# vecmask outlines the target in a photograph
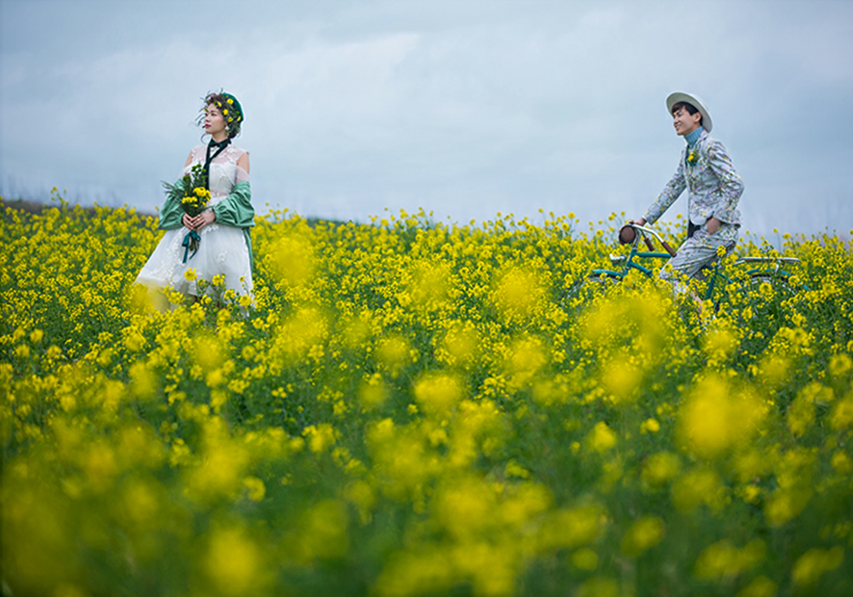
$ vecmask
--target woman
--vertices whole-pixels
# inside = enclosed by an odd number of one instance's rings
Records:
[[[223,292],[231,288],[238,296],[245,295],[252,298],[252,252],[249,230],[255,224],[249,184],[249,154],[230,142],[239,134],[244,120],[243,110],[237,98],[227,93],[211,93],[204,99],[205,109],[200,119],[209,138],[209,144],[197,146],[191,151],[181,175],[191,174],[197,164],[196,172],[203,175],[202,182],[210,192],[210,199],[204,211],[193,217],[184,212],[181,202],[182,193],[170,192],[160,215],[159,228],[167,231],[142,269],[136,282],[145,286],[158,308],[166,305],[164,289],[171,288],[186,296],[198,298],[197,279],[211,282],[216,275],[224,278]]]

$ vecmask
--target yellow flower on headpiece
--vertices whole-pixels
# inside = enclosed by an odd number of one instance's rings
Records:
[[[223,115],[227,115],[228,114],[228,110],[227,109],[223,109],[222,111]]]
[[[231,118],[230,116],[228,119],[228,122],[232,122],[233,120],[232,116]]]
[[[233,104],[233,99],[229,99],[231,98],[227,99],[227,101],[229,104]]]

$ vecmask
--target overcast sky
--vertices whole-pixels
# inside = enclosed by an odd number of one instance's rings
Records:
[[[499,212],[542,222],[539,212],[574,213],[585,222],[623,211],[630,217],[640,217],[674,172],[684,141],[675,135],[664,101],[672,90],[690,91],[703,97],[714,121],[713,135],[725,144],[747,187],[740,203],[746,230],[760,234],[836,231],[847,236],[853,225],[853,109],[853,2],[762,0],[715,1],[623,0],[606,1],[466,0],[312,1],[2,0],[0,85],[0,192],[11,200],[21,195],[44,199],[54,185],[82,203],[127,204],[151,211],[164,200],[160,181],[174,181],[202,131],[193,124],[206,92],[223,88],[240,99],[247,117],[237,144],[250,152],[253,199],[257,212],[286,207],[303,215],[367,221],[370,216],[422,207],[439,220],[491,220]],[[669,220],[686,211],[686,194],[664,216]]]

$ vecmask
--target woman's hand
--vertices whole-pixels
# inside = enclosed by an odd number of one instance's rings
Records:
[[[186,214],[182,217],[182,222],[189,230],[199,230],[215,221],[216,217],[215,213],[212,209],[208,211],[205,211],[195,217],[191,217]]]
[[[197,231],[208,225],[213,223],[216,218],[215,212],[213,210],[209,210],[203,212],[194,218],[191,218]]]

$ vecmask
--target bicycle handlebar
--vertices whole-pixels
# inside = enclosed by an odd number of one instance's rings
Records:
[[[676,252],[657,232],[649,228],[629,222],[622,227],[629,227],[642,233],[641,236],[646,245],[652,252],[654,248],[651,242],[646,235],[649,235],[655,238],[671,256],[675,256]],[[635,238],[633,242],[637,242]]]

